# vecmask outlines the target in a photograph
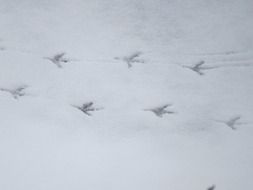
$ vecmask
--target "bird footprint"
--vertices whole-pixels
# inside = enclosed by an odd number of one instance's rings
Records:
[[[173,114],[176,112],[172,111],[166,109],[171,106],[173,105],[171,104],[165,104],[165,105],[149,109],[144,109],[144,111],[149,111],[153,112],[156,116],[161,117],[163,117],[164,114]]]
[[[121,60],[127,64],[128,68],[131,68],[132,67],[134,63],[145,63],[145,60],[140,58],[140,57],[143,53],[139,51],[135,52],[127,56],[119,57],[115,57],[116,60]]]
[[[28,89],[28,86],[27,85],[23,85],[18,87],[17,87],[13,89],[4,88],[0,88],[0,91],[6,92],[10,93],[13,97],[14,99],[18,99],[18,98],[26,95],[26,93],[24,92],[27,87]]]
[[[102,109],[104,108],[99,108],[93,107],[94,103],[92,102],[88,102],[86,103],[85,103],[80,106],[72,105],[74,107],[78,109],[84,113],[89,116],[91,116],[93,115],[89,112],[98,111]]]
[[[44,57],[44,58],[49,60],[53,63],[59,68],[62,68],[64,63],[68,63],[72,60],[70,59],[65,57],[66,53],[62,52],[64,53],[60,53],[53,55],[55,56],[49,57]]]

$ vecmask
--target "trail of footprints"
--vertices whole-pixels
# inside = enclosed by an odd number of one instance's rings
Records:
[[[173,114],[177,113],[175,111],[170,109],[171,110],[166,109],[173,106],[173,104],[164,104],[166,105],[159,106],[152,108],[146,108],[142,110],[151,112],[156,116],[161,118],[166,114]],[[10,89],[8,88],[0,88],[0,91],[8,93],[15,99],[19,99],[21,97],[29,95],[24,91],[28,88],[28,85],[23,85],[18,87]],[[92,116],[91,112],[99,111],[105,109],[102,107],[94,107],[94,102],[90,101],[85,103],[84,103],[81,105],[70,105],[73,107],[81,111],[85,114],[89,116]],[[233,130],[236,130],[238,125],[240,125],[247,124],[247,123],[238,121],[243,117],[239,116],[234,116],[225,120],[213,120],[216,122],[221,123],[224,125],[225,125]]]
[[[173,104],[165,104],[156,107],[150,108],[144,108],[143,111],[151,113],[160,118],[166,115],[172,115],[176,113],[172,108]],[[121,61],[127,64],[128,68],[132,68],[134,64],[139,63],[145,63],[145,60],[141,58],[142,52],[138,51],[129,55],[121,57],[114,57],[114,61],[115,60]],[[207,66],[205,61],[202,60],[191,66],[187,65],[178,65],[184,68],[188,69],[201,76],[205,74],[204,70],[205,71],[209,71],[208,70],[220,68],[222,66]],[[70,105],[74,108],[82,112],[88,116],[92,116],[93,113],[105,109],[102,107],[98,107],[94,105],[94,102],[90,101],[84,103],[81,105]],[[9,93],[13,98],[17,100],[22,97],[27,96],[26,89],[30,86],[26,85],[22,85],[14,88],[0,88],[0,91],[4,93]],[[63,68],[64,64],[69,63],[74,60],[67,57],[65,52],[61,52],[63,53],[58,53],[50,57],[44,57],[44,58],[57,66],[57,68]],[[244,122],[240,122],[242,116],[238,115],[237,116],[233,116],[224,120],[214,120],[214,121],[223,125],[235,131],[239,125],[248,124]],[[208,186],[207,190],[215,190],[217,186],[213,185],[209,187]],[[0,46],[1,50],[6,49]]]
[[[143,111],[147,111],[152,113],[157,117],[161,118],[165,115],[171,115],[177,113],[173,109],[169,109],[174,105],[172,104],[165,104],[156,107],[150,108],[144,108]],[[121,61],[127,64],[128,68],[132,68],[134,63],[145,63],[145,60],[141,58],[142,53],[141,51],[137,51],[132,54],[120,57],[114,57],[115,60]],[[69,63],[76,60],[67,57],[65,52],[61,52],[54,55],[50,57],[42,57],[45,59],[56,65],[58,69],[63,68],[64,64]],[[188,69],[201,76],[205,74],[204,71],[219,68],[222,66],[207,66],[204,60],[202,60],[191,66],[187,65],[178,65],[184,68]],[[26,85],[22,85],[15,88],[0,88],[0,91],[4,93],[9,93],[14,99],[18,99],[24,96],[27,96],[26,89],[30,86]],[[105,108],[99,107],[95,107],[94,102],[91,101],[83,103],[82,105],[71,105],[72,107],[77,109],[82,112],[86,115],[91,116],[93,112],[101,110]],[[248,124],[240,121],[242,117],[237,115],[227,119],[223,120],[214,120],[215,122],[220,123],[228,127],[233,130],[237,130],[237,126],[244,124]]]

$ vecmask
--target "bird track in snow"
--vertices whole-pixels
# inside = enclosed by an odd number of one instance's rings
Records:
[[[98,111],[104,108],[99,108],[93,107],[94,103],[92,102],[88,102],[81,105],[82,106],[72,105],[72,106],[78,109],[84,113],[89,116],[93,116],[92,115],[90,112]]]
[[[201,60],[203,61],[201,61],[197,63],[192,66],[182,65],[183,68],[187,68],[195,72],[200,75],[204,75],[205,73],[202,71],[206,70],[215,69],[221,67],[219,66],[203,66],[205,65],[205,61]]]
[[[234,116],[227,120],[214,120],[214,121],[225,124],[227,126],[233,130],[236,130],[237,129],[236,126],[246,124],[248,123],[243,122],[239,122],[239,121],[241,118],[241,116]]]
[[[67,53],[64,52],[56,54],[51,57],[45,57],[43,58],[49,60],[53,63],[59,68],[63,68],[63,64],[66,63],[68,63],[72,61],[77,61],[77,60],[64,57],[67,55],[65,54]]]
[[[4,88],[0,88],[0,91],[6,92],[10,93],[13,97],[14,99],[18,99],[18,98],[26,95],[28,95],[24,92],[27,87],[28,89],[28,86],[27,85],[23,85],[12,89]]]
[[[149,111],[153,112],[156,116],[161,117],[163,117],[164,114],[172,114],[176,113],[174,111],[166,110],[168,107],[172,106],[172,104],[167,104],[157,107],[148,109],[144,109],[144,111]]]
[[[140,58],[140,57],[143,53],[140,51],[136,51],[138,52],[135,52],[127,56],[120,57],[116,57],[113,59],[120,60],[121,60],[127,64],[128,68],[134,67],[133,66],[133,64],[136,63],[145,63],[145,60]]]

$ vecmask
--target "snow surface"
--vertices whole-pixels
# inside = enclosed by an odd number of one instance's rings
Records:
[[[0,88],[13,89],[27,85],[23,91],[26,95],[16,98],[9,92],[0,90],[0,190],[170,190],[204,190],[215,184],[217,190],[250,190],[253,186],[253,116],[253,34],[253,0],[247,0],[183,0],[39,0],[0,0]],[[143,111],[167,104],[174,104],[168,109],[177,113],[157,117],[153,112]],[[205,61],[205,65],[219,67],[207,70],[201,75],[183,66],[193,65],[200,61]],[[95,108],[104,108],[93,112],[90,117],[74,107],[92,101]],[[241,115],[241,124],[234,130],[215,120],[226,120]],[[46,58],[64,52],[68,62],[62,63],[62,69]],[[132,55],[139,51],[140,62],[134,62],[132,67],[128,68],[124,58]]]

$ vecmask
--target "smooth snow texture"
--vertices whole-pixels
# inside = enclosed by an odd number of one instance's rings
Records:
[[[196,0],[192,1],[172,0],[41,0],[0,0],[0,88],[14,90],[26,86],[16,98],[7,90],[0,92],[0,190],[169,190],[205,190],[215,184],[215,190],[250,190],[253,186],[252,178],[253,174],[253,99],[253,0]],[[174,113],[159,117],[151,111],[144,110],[162,107],[166,105],[173,105],[166,109]],[[80,106],[90,102],[94,104],[90,117],[72,105]],[[203,61],[206,69],[201,76],[189,68]],[[223,122],[240,116],[239,124],[234,131]],[[57,64],[47,58],[64,53],[64,56],[57,60]],[[138,53],[129,66],[127,60]]]

